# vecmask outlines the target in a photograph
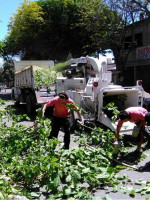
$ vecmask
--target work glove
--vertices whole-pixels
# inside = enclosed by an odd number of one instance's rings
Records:
[[[120,145],[119,141],[115,141],[114,144],[114,153],[117,154],[119,150]]]

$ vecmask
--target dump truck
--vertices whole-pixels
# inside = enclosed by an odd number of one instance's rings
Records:
[[[12,89],[12,98],[14,101],[16,106],[20,104],[21,103],[25,103],[26,105],[27,113],[30,114],[35,110],[38,105],[41,105],[47,102],[52,98],[55,96],[55,84],[53,84],[53,79],[55,79],[55,74],[50,73],[51,67],[55,66],[54,65],[54,61],[50,60],[51,61],[39,61],[33,60],[35,61],[16,61],[14,62],[15,68],[15,77],[14,86]]]
[[[134,86],[129,86],[125,87],[112,83],[112,72],[107,70],[107,58],[102,55],[100,59],[88,56],[85,57],[73,58],[68,61],[73,68],[68,70],[70,71],[66,71],[66,77],[58,77],[57,80],[56,91],[58,93],[64,90],[68,93],[69,97],[72,98],[79,107],[87,112],[83,115],[85,124],[88,124],[88,126],[92,126],[92,124],[98,123],[114,131],[116,128],[117,124],[116,120],[113,120],[113,115],[112,110],[116,107],[118,111],[123,110],[129,107],[138,106],[143,106],[143,87],[138,85]],[[123,124],[121,132],[126,131],[131,131],[133,127],[133,123],[127,122]],[[76,125],[77,116],[74,112],[71,117]],[[111,108],[107,106],[110,104]]]

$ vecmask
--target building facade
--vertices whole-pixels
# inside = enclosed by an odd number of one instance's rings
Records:
[[[134,48],[130,51],[127,62],[125,68],[125,75],[124,73],[125,80],[124,78],[125,85],[132,86],[130,85],[135,85],[137,80],[142,80],[144,90],[149,93],[150,93],[150,22],[147,18],[137,22],[129,26],[126,35],[124,48],[126,52],[130,47],[130,43],[131,41],[135,43]]]

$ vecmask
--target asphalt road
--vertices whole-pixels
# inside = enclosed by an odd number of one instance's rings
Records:
[[[125,194],[121,192],[121,187],[127,187],[129,186],[134,188],[132,189],[140,189],[145,187],[145,186],[144,182],[142,185],[137,185],[135,184],[137,180],[141,180],[150,181],[150,165],[149,165],[142,171],[136,171],[130,168],[126,169],[120,171],[118,175],[122,176],[125,175],[126,175],[133,181],[129,182],[125,180],[119,185],[118,186],[118,192],[113,192],[113,188],[112,187],[104,188],[100,188],[100,189],[93,192],[93,195],[98,198],[95,200],[102,200],[105,195],[107,195],[111,198],[109,200],[133,200],[146,200],[146,198],[150,198],[150,193],[146,195],[141,195],[140,193],[136,193],[134,196],[130,196],[128,190]],[[11,96],[11,89],[6,89],[6,91],[4,90],[3,89],[0,93],[0,98],[6,100],[6,105],[14,107],[16,110],[15,113],[17,114],[26,114],[26,109],[25,104],[22,104],[17,108],[16,109],[13,102],[12,103]],[[148,149],[143,153],[147,155],[146,159],[140,163],[141,167],[142,165],[144,166],[145,164],[150,162],[150,150]],[[31,121],[26,121],[20,122],[28,126],[33,125],[33,121],[35,117],[36,116],[32,116],[31,119]],[[73,139],[78,136],[72,135],[71,143],[71,147],[74,146],[78,145],[78,144],[73,142]],[[59,137],[60,140],[63,140],[63,132],[60,132]],[[44,200],[45,198],[42,194],[40,200]],[[8,121],[8,127],[10,122],[9,123]]]

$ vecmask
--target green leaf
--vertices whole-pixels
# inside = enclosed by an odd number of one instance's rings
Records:
[[[62,154],[62,157],[64,157],[68,155],[68,151],[64,150]]]
[[[5,181],[4,180],[0,180],[0,185],[6,184],[5,183]]]
[[[39,197],[41,195],[36,193],[34,193],[36,192],[31,192],[31,197]]]
[[[141,193],[143,189],[144,188],[139,188],[141,189],[136,189],[135,192],[137,193]]]
[[[3,194],[2,193],[1,191],[0,194],[0,200],[5,200],[5,198]]]
[[[90,170],[90,168],[86,168],[82,170],[82,173],[88,173]]]
[[[60,184],[61,182],[59,177],[56,177],[54,180],[54,188],[57,188]]]
[[[65,189],[64,193],[67,197],[68,196],[71,194],[71,189],[69,188],[67,189]]]
[[[146,184],[146,181],[142,180],[144,179],[140,179],[136,181],[135,184],[138,185]]]
[[[134,189],[133,188],[130,192],[130,195],[135,195],[135,193],[136,193]]]
[[[127,190],[130,191],[134,188],[130,186],[127,186]]]
[[[121,187],[120,190],[123,194],[126,194],[127,190],[127,188],[125,187]]]
[[[85,168],[85,166],[84,166],[79,162],[76,164],[81,168]]]
[[[71,178],[72,180],[71,175],[68,175],[66,178],[66,182],[71,182]]]
[[[54,157],[51,159],[51,162],[55,162],[59,160],[58,158]]]
[[[106,173],[102,173],[102,174],[97,175],[97,179],[105,179],[110,177],[110,175]]]
[[[11,192],[15,194],[18,192],[18,189],[16,189],[12,187],[11,188]]]
[[[104,200],[113,200],[107,195],[106,195],[101,199]]]
[[[114,192],[118,192],[118,187],[116,186],[114,186],[113,189]]]
[[[72,177],[76,180],[80,179],[81,177],[80,173],[77,171],[75,169],[72,173]]]

